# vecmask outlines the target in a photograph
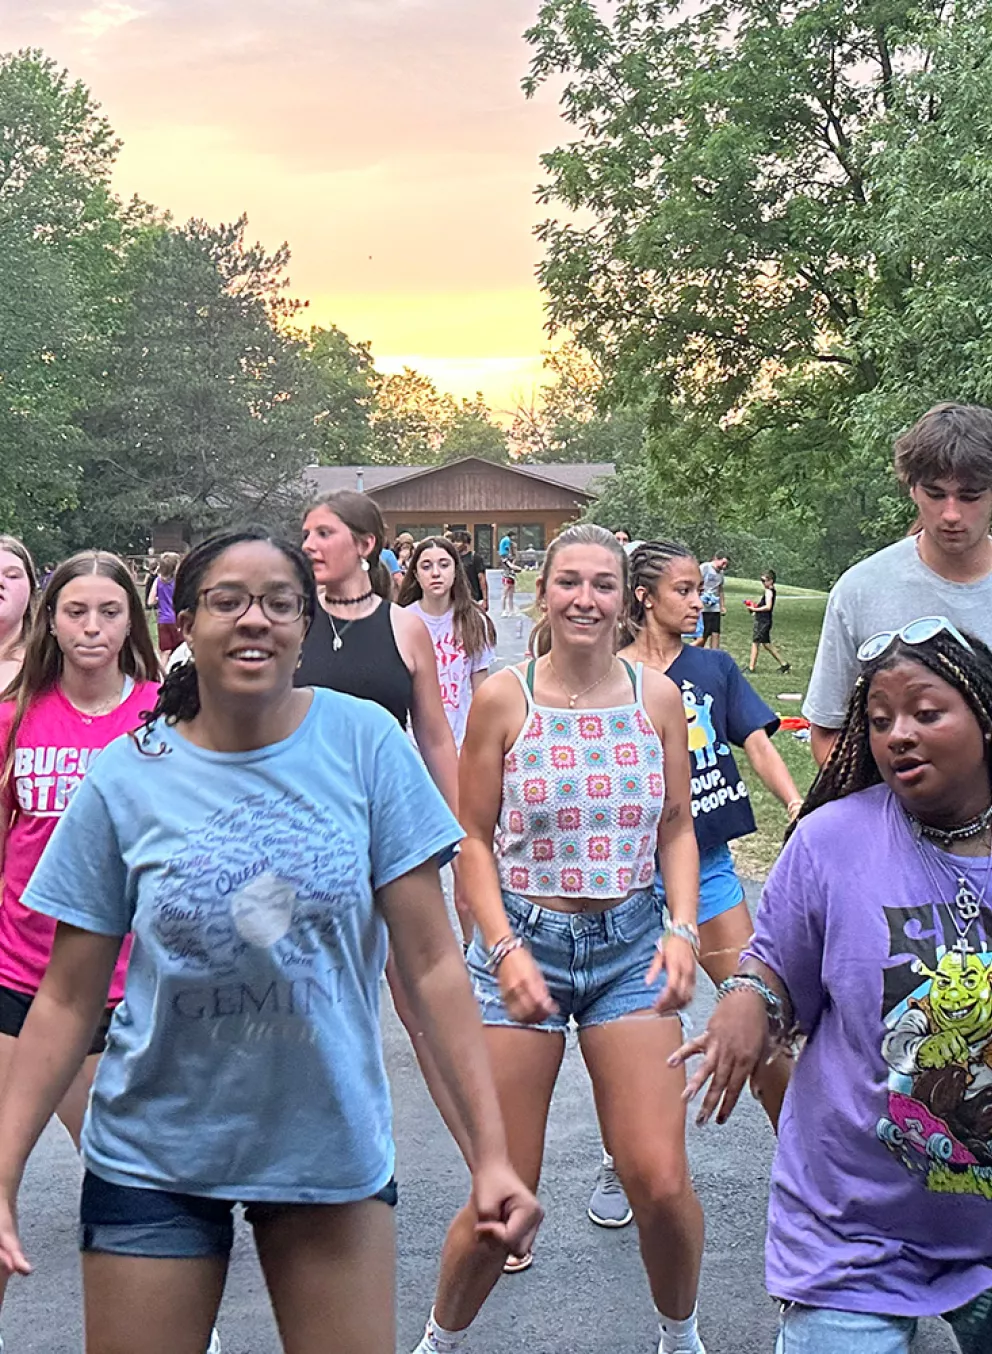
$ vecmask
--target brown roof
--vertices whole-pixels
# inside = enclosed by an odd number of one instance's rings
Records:
[[[327,494],[345,489],[358,490],[359,482],[366,493],[451,467],[459,461],[440,464],[409,466],[358,465],[310,466],[305,473],[308,486],[314,494]],[[615,464],[607,463],[501,464],[500,468],[579,492],[590,497],[594,496],[593,481],[615,474]],[[471,461],[478,458],[461,458]]]

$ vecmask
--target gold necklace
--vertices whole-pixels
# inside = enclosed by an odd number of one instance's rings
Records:
[[[577,701],[600,685],[613,671],[614,661],[612,657],[609,667],[600,678],[582,690],[574,694],[570,692],[560,677],[549,654],[547,658],[548,664],[558,684],[568,699],[568,709],[574,709]]]

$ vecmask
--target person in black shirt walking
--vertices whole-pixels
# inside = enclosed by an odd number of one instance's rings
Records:
[[[473,600],[481,606],[484,611],[488,612],[489,604],[488,585],[485,562],[481,554],[473,551],[471,537],[468,531],[459,530],[451,533],[452,538],[458,552],[467,577]]]
[[[777,597],[775,572],[769,569],[761,577],[763,595],[761,603],[746,603],[753,616],[753,629],[749,668],[750,673],[755,672],[760,648],[765,648],[779,665],[780,672],[785,673],[790,671],[791,665],[783,660],[781,656],[771,643],[771,632],[774,609]]]

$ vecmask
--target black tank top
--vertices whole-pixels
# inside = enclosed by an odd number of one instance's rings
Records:
[[[334,622],[342,643],[338,650],[333,647],[334,636],[329,615],[320,605],[302,647],[301,662],[294,679],[294,685],[323,687],[377,703],[393,715],[404,729],[408,719],[413,689],[413,678],[398,649],[392,628],[389,603],[383,602],[365,618],[347,621],[335,617]]]

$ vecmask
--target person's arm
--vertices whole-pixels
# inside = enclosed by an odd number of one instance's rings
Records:
[[[822,766],[830,753],[837,733],[844,723],[847,708],[859,670],[857,655],[859,641],[848,622],[844,598],[846,589],[843,578],[835,587],[829,597],[812,673],[802,711],[811,724],[811,750],[818,765]]]
[[[390,614],[401,655],[412,675],[411,721],[414,737],[427,769],[452,812],[458,815],[458,756],[453,736],[442,703],[433,644],[426,626],[416,615],[394,606]]]
[[[828,728],[812,722],[810,729],[810,744],[813,757],[818,767],[822,768],[830,757],[840,731],[838,728]]]
[[[479,688],[489,675],[489,669],[487,667],[474,670],[471,674],[471,689],[474,697]]]
[[[17,1040],[0,1099],[0,1226],[0,1269],[27,1274],[31,1268],[24,1255],[17,1232],[16,1199],[28,1157],[83,1064],[105,1004],[122,937],[94,934],[60,922],[57,926],[51,957],[45,974]]]
[[[753,613],[768,612],[772,610],[769,589],[764,589],[761,603],[753,605],[751,609]]]
[[[645,708],[661,737],[664,752],[665,797],[658,833],[658,853],[669,915],[673,924],[697,927],[699,887],[699,857],[692,816],[688,732],[684,708],[679,690],[667,676],[646,668],[643,675]],[[691,1000],[695,989],[696,955],[689,941],[681,937],[669,935],[647,973],[650,982],[664,969],[668,984],[657,1005],[659,1011],[678,1010]]]
[[[157,574],[153,580],[147,596],[146,607],[150,610],[154,609],[157,605],[158,590],[159,582],[159,577]]]
[[[499,876],[493,849],[493,841],[502,801],[504,757],[512,742],[511,733],[525,715],[525,701],[518,681],[511,671],[503,671],[486,682],[471,706],[459,764],[460,820],[466,834],[460,854],[462,884],[486,948],[491,951],[498,942],[513,933],[503,906]],[[523,1024],[540,1022],[556,1009],[541,972],[525,945],[506,955],[497,971],[504,1002],[513,1019]]]
[[[488,612],[489,608],[489,593],[488,580],[485,565],[481,558],[482,557],[478,557],[477,574],[479,581],[481,596],[481,600],[480,604],[484,611]]]
[[[718,586],[717,592],[718,594],[721,614],[726,614],[725,591],[725,579],[721,573],[721,580]]]
[[[799,792],[783,759],[774,747],[766,731],[759,729],[750,734],[743,743],[745,753],[754,770],[766,787],[785,807],[790,817],[794,817],[803,802],[803,797]]]
[[[510,1166],[500,1108],[484,1040],[482,1024],[462,957],[446,914],[436,864],[428,862],[380,889],[375,898],[389,929],[392,954],[415,1017],[469,1137],[474,1200],[479,1220],[476,1231],[519,1255],[529,1252],[543,1215],[541,1207]]]
[[[814,857],[806,847],[803,830],[815,817],[801,823],[777,861],[765,885],[755,919],[755,932],[742,956],[738,974],[753,974],[762,980],[778,1000],[782,1029],[795,1028],[810,1036],[828,1002],[821,969],[826,945],[826,912],[824,894]],[[730,991],[719,998],[704,1033],[686,1042],[669,1060],[673,1067],[699,1054],[704,1059],[687,1084],[684,1099],[691,1100],[709,1079],[710,1084],[698,1113],[697,1122],[705,1123],[715,1111],[718,1123],[726,1122],[746,1081],[778,1050],[770,1041],[770,1009],[758,988]],[[831,853],[831,842],[819,845],[818,856]]]

